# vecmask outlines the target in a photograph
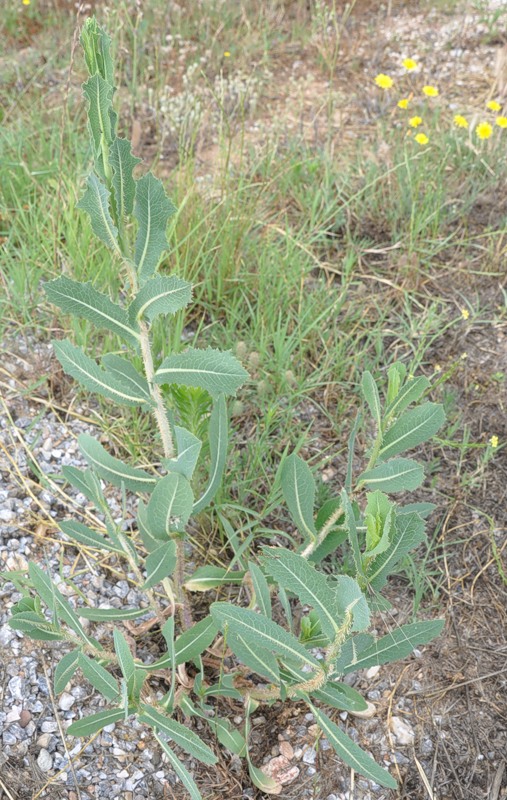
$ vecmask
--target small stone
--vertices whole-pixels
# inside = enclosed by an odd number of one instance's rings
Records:
[[[19,724],[21,728],[26,728],[32,718],[31,712],[24,708],[21,712],[20,717]]]
[[[24,697],[24,683],[23,679],[19,676],[15,676],[9,680],[8,685],[9,690],[12,696],[16,700],[23,701]]]
[[[312,776],[315,774],[316,774],[316,768],[312,766],[309,766],[307,770],[307,775]]]
[[[400,745],[410,745],[414,743],[415,734],[409,723],[399,717],[393,716],[390,721],[390,727],[392,732]]]
[[[42,772],[47,772],[52,769],[53,762],[52,758],[48,751],[44,748],[42,748],[38,756],[37,760],[37,764],[39,768]]]
[[[121,779],[124,779],[129,777],[129,773],[128,771],[124,769],[119,772],[116,773],[117,777]]]
[[[19,707],[14,707],[11,711],[7,713],[5,720],[6,723],[9,724],[20,721],[20,714]]]
[[[50,720],[42,722],[41,727],[41,731],[44,733],[50,733],[55,732],[58,728],[58,724],[54,721],[48,721]]]
[[[48,733],[44,733],[39,736],[37,740],[37,745],[43,749],[47,749],[49,745],[52,738],[52,734]]]
[[[315,762],[317,754],[315,749],[310,747],[306,749],[303,755],[303,762],[312,766]]]
[[[289,742],[285,741],[281,741],[279,745],[279,749],[282,756],[289,760],[291,760],[294,756],[294,750],[292,746]]]
[[[73,706],[77,699],[71,694],[65,691],[60,697],[58,703],[60,709],[64,711],[68,711]]]
[[[4,522],[9,523],[14,519],[15,515],[13,512],[8,509],[1,509],[0,512],[0,520]]]
[[[375,665],[377,666],[373,666],[366,670],[365,675],[366,679],[370,680],[376,677],[380,670],[380,665]]]
[[[271,759],[263,768],[263,772],[281,785],[286,785],[291,783],[298,777],[300,772],[299,768],[295,766],[291,766],[289,761],[283,756],[279,756]]]

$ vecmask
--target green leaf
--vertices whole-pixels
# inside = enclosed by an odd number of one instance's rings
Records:
[[[141,589],[144,591],[154,586],[165,578],[169,577],[174,571],[176,564],[176,543],[172,540],[161,545],[146,558],[146,580]]]
[[[144,377],[139,373],[131,363],[124,358],[113,354],[108,354],[102,357],[101,363],[105,366],[108,373],[114,376],[115,380],[119,382],[124,388],[128,392],[133,396],[144,399],[147,406],[153,405],[148,383]]]
[[[369,627],[370,621],[370,615],[368,605],[365,597],[359,585],[355,579],[346,575],[338,575],[333,580],[333,587],[334,593],[333,604],[330,608],[339,619],[343,619],[347,611],[351,612],[353,618],[352,631],[360,631]]]
[[[339,546],[347,539],[348,531],[342,528],[331,530],[322,543],[308,557],[309,562],[317,564],[323,561],[327,556],[336,551]]]
[[[239,387],[247,380],[248,374],[236,357],[229,351],[221,351],[211,348],[204,349],[188,348],[184,352],[168,356],[161,364],[154,377],[154,381],[159,384],[175,384],[201,388],[207,390],[212,397],[216,397],[221,394],[234,395]]]
[[[144,546],[149,554],[153,552],[160,546],[160,540],[152,536],[148,526],[146,507],[142,500],[139,499],[137,513],[137,526]]]
[[[344,666],[341,674],[346,674],[353,671],[396,661],[410,654],[416,646],[426,644],[439,635],[444,625],[444,620],[433,620],[407,624],[396,629],[391,633],[377,640],[370,646],[361,652],[356,660]]]
[[[387,373],[388,375],[388,384],[386,400],[389,405],[397,396],[400,390],[400,388],[406,375],[406,366],[401,362],[394,362],[389,368]]]
[[[138,390],[133,390],[117,380],[114,375],[105,371],[92,359],[85,355],[83,351],[66,340],[58,341],[54,339],[52,343],[56,355],[65,372],[75,378],[83,386],[90,391],[95,392],[106,398],[114,400],[121,404],[129,406],[143,406],[146,402],[146,397]]]
[[[356,744],[325,714],[307,701],[308,706],[312,711],[319,726],[332,746],[345,763],[361,775],[385,787],[396,789],[397,783],[388,772],[377,764],[371,757]]]
[[[42,616],[33,612],[16,613],[8,622],[9,626],[16,630],[21,630],[28,636],[33,639],[47,641],[55,641],[64,639],[63,632],[58,625],[51,623]]]
[[[235,634],[229,630],[227,637],[227,642],[238,659],[255,673],[267,679],[277,685],[280,683],[280,675],[277,661],[271,652],[253,643],[240,634]]]
[[[347,685],[333,680],[329,680],[322,689],[310,692],[312,697],[334,708],[341,710],[346,710],[352,712],[358,712],[366,710],[367,704],[362,695]],[[307,680],[307,675],[299,670],[285,667],[280,671],[282,680],[291,685]]]
[[[348,537],[353,557],[355,567],[358,575],[363,576],[363,569],[362,560],[353,507],[352,506],[345,490],[342,490],[341,495],[341,499],[345,514],[345,520],[348,533]]]
[[[272,611],[270,591],[268,583],[262,571],[258,565],[251,561],[248,561],[248,570],[250,574],[255,595],[255,601],[257,606],[263,615],[269,618],[272,618]]]
[[[104,327],[135,346],[139,345],[140,336],[137,324],[129,322],[127,311],[115,303],[106,295],[97,291],[90,283],[81,283],[63,276],[45,283],[43,288],[49,300],[65,312],[87,320],[97,327]]]
[[[362,392],[364,397],[367,402],[373,417],[376,423],[377,429],[380,430],[381,426],[382,412],[379,394],[377,386],[372,375],[368,370],[363,373],[361,384]]]
[[[445,421],[445,416],[442,405],[428,402],[407,412],[396,421],[383,437],[382,446],[379,455],[379,459],[386,460],[399,453],[411,449],[428,440],[438,431]]]
[[[131,467],[109,454],[97,440],[87,434],[80,434],[78,441],[80,449],[88,463],[95,468],[100,477],[121,488],[122,482],[127,489],[136,492],[152,492],[157,483],[158,478],[142,470]]]
[[[185,428],[175,425],[174,430],[178,455],[174,458],[162,460],[163,465],[169,472],[177,472],[181,474],[190,481],[192,478],[198,460],[202,445],[201,440]]]
[[[385,417],[388,419],[394,416],[398,416],[413,402],[418,400],[430,386],[430,382],[426,377],[422,376],[408,381],[399,393],[394,397],[385,410]]]
[[[155,737],[164,751],[172,767],[190,796],[192,800],[203,800],[201,795],[194,780],[181,761],[177,757],[161,734],[154,733]]]
[[[94,659],[80,653],[79,656],[79,666],[86,680],[106,698],[111,701],[117,701],[120,693],[118,682],[112,675]]]
[[[29,573],[34,587],[41,598],[51,611],[55,609],[59,618],[63,620],[82,638],[84,642],[88,642],[89,638],[82,626],[77,615],[68,602],[55,586],[48,575],[34,562],[30,562],[29,567]]]
[[[370,470],[366,471],[359,476],[358,482],[364,482],[369,489],[376,489],[391,493],[413,490],[419,487],[424,479],[424,472],[423,467],[414,460],[405,458],[394,458]]]
[[[93,734],[101,730],[107,726],[125,719],[125,708],[112,708],[88,716],[78,721],[71,724],[67,730],[68,734],[78,737],[85,737]]]
[[[203,763],[210,765],[217,763],[218,759],[206,744],[192,731],[185,726],[159,712],[155,709],[145,704],[141,704],[142,713],[139,717],[139,721],[147,724],[159,731],[163,732],[186,752]]]
[[[389,547],[393,531],[395,515],[395,507],[386,494],[378,490],[367,494],[367,503],[364,516],[366,524],[366,552],[363,561],[364,565],[369,558],[385,551]]]
[[[114,608],[101,608],[81,607],[76,610],[80,617],[92,621],[100,622],[109,621],[118,621],[135,619],[145,615],[150,610],[146,608],[138,608],[130,609],[122,608],[118,609]]]
[[[175,651],[176,665],[193,661],[199,657],[212,643],[217,633],[217,626],[212,618],[208,616],[198,622],[178,637],[175,642]],[[136,665],[141,669],[151,671],[168,668],[172,666],[169,654],[166,654],[153,663],[148,665]]]
[[[414,503],[408,504],[402,507],[398,506],[396,510],[398,516],[405,514],[417,513],[422,519],[426,518],[435,510],[437,506],[432,503],[421,502],[423,503]]]
[[[220,486],[226,462],[228,442],[228,427],[227,410],[224,395],[220,394],[213,404],[213,408],[210,417],[208,436],[210,455],[210,471],[207,486],[202,496],[194,504],[193,513],[198,513],[209,505],[213,499]]]
[[[150,533],[154,538],[164,540],[171,538],[171,534],[176,531],[183,532],[192,512],[194,498],[190,484],[184,476],[178,473],[172,473],[159,480],[152,494],[146,510],[146,518]]]
[[[175,656],[177,665],[193,660],[203,653],[205,649],[211,645],[215,638],[217,631],[217,627],[215,622],[210,615],[195,624],[176,639],[175,646]]]
[[[84,524],[77,521],[70,520],[58,523],[60,530],[66,535],[77,542],[95,550],[105,550],[118,553],[124,551],[118,548],[102,535],[84,525]]]
[[[55,668],[54,677],[54,690],[57,695],[64,691],[68,683],[76,672],[78,665],[78,660],[81,652],[78,648],[63,656]]]
[[[245,571],[233,571],[226,568],[210,566],[199,567],[185,583],[185,587],[188,591],[199,592],[207,591],[224,585],[233,584],[242,584],[245,575]]]
[[[97,73],[113,87],[114,81],[114,67],[110,52],[111,39],[104,30],[97,22],[96,17],[90,17],[85,20],[80,38],[80,42],[83,48],[85,60],[89,74],[94,75]]]
[[[262,548],[265,556],[261,561],[277,583],[294,594],[304,604],[310,605],[317,613],[324,633],[332,642],[343,619],[338,617],[335,604],[335,594],[328,584],[324,575],[320,573],[302,556],[283,548]]]
[[[168,247],[168,242],[166,236],[166,229],[169,218],[175,213],[176,209],[165,193],[162,183],[149,172],[136,182],[135,204],[134,215],[139,224],[135,247],[135,259],[141,284],[150,278],[156,270],[162,254]]]
[[[136,187],[132,172],[135,166],[142,160],[132,155],[131,150],[131,144],[127,139],[119,138],[115,138],[109,149],[109,159],[113,172],[112,182],[118,219],[120,219],[127,215],[132,214]]]
[[[280,794],[282,786],[274,779],[263,772],[263,770],[254,766],[248,758],[248,767],[250,778],[253,784],[263,792],[266,794]]]
[[[240,636],[252,646],[257,646],[286,658],[315,666],[319,666],[318,662],[297,639],[274,622],[253,611],[237,607],[231,604],[223,602],[218,602],[211,605],[210,610],[213,619],[223,632],[227,627],[233,635]]]
[[[216,717],[207,719],[208,723],[215,733],[220,743],[231,752],[237,755],[244,757],[246,753],[246,741],[239,731],[233,728],[231,724],[225,719]]]
[[[101,154],[103,145],[109,147],[115,136],[114,126],[115,118],[112,102],[114,87],[99,74],[93,74],[82,87],[89,104],[88,111],[88,122],[96,157]],[[101,161],[99,169],[103,172],[104,166]]]
[[[424,540],[424,522],[417,512],[395,516],[395,528],[391,543],[388,549],[377,556],[368,564],[367,571],[368,582],[377,592],[385,585],[388,575],[392,573],[395,566],[404,556]]]
[[[151,322],[158,315],[173,314],[188,305],[192,297],[192,284],[175,276],[164,276],[156,275],[148,280],[138,293],[130,305],[128,311],[129,319],[133,322],[143,317]]]
[[[110,192],[102,182],[92,172],[87,179],[87,188],[83,196],[77,204],[76,208],[86,211],[89,215],[92,228],[95,234],[112,250],[121,257],[121,250],[118,241],[118,230],[114,224],[110,213],[109,206]]]
[[[333,681],[328,681],[324,687],[316,692],[312,692],[312,696],[320,702],[337,709],[352,712],[361,712],[367,709],[367,704],[364,698],[355,690],[346,684]]]
[[[355,662],[363,650],[370,646],[374,641],[374,637],[366,633],[358,633],[347,639],[343,644],[339,655],[335,662],[333,669],[332,677],[338,678],[343,676],[345,667],[350,663]]]
[[[136,668],[132,654],[124,636],[116,627],[113,632],[114,647],[122,673],[127,685],[128,696],[131,697],[134,686],[134,680]]]
[[[282,492],[290,513],[298,529],[306,538],[312,541],[316,538],[317,533],[313,517],[315,498],[315,481],[308,465],[297,455],[293,454],[286,458],[282,465],[281,476],[281,484]]]
[[[62,466],[62,473],[65,479],[100,509],[105,502],[105,500],[99,481],[91,469],[80,469],[68,466]]]

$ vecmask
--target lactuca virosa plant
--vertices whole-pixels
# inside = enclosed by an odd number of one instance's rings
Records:
[[[227,459],[228,425],[226,401],[245,381],[248,375],[232,353],[190,347],[158,361],[152,347],[152,325],[160,315],[167,323],[191,302],[191,285],[177,276],[158,273],[160,259],[168,247],[165,228],[175,210],[160,182],[150,172],[136,179],[132,173],[139,160],[132,155],[129,141],[117,135],[118,118],[113,103],[115,90],[109,37],[93,18],[86,21],[81,38],[89,77],[84,85],[94,165],[78,207],[88,213],[92,229],[109,250],[124,278],[128,304],[118,305],[91,285],[63,276],[44,285],[48,299],[64,311],[115,333],[130,349],[132,356],[105,354],[99,363],[67,340],[52,343],[63,369],[86,388],[108,399],[155,416],[162,447],[161,468],[141,469],[112,456],[97,439],[83,433],[78,442],[88,468],[63,467],[63,477],[92,502],[105,520],[101,531],[74,520],[60,522],[60,529],[72,542],[122,561],[148,599],[148,609],[105,609],[71,605],[44,570],[31,562],[28,576],[8,573],[23,596],[12,609],[11,626],[36,640],[61,642],[68,650],[55,668],[54,689],[60,693],[78,670],[111,706],[70,724],[68,734],[85,737],[134,715],[149,727],[193,800],[202,796],[174,746],[209,766],[218,761],[214,752],[183,719],[202,718],[223,748],[245,758],[253,783],[267,793],[279,793],[280,785],[252,763],[249,752],[250,718],[259,704],[304,702],[337,754],[357,772],[387,787],[397,787],[393,777],[362,750],[321,707],[359,713],[367,708],[362,695],[340,680],[349,672],[397,660],[435,637],[443,626],[440,620],[409,623],[378,639],[368,632],[371,613],[391,607],[380,593],[400,559],[424,540],[425,518],[432,508],[431,503],[396,504],[388,495],[415,490],[424,480],[423,466],[401,454],[430,439],[445,421],[442,406],[424,400],[430,386],[427,378],[408,376],[401,362],[389,366],[384,400],[370,372],[363,375],[362,391],[375,431],[366,468],[356,477],[353,470],[356,436],[362,417],[358,415],[348,443],[348,466],[342,493],[315,509],[316,486],[312,471],[296,453],[285,458],[280,471],[281,491],[298,533],[294,547],[264,546],[259,554],[247,549],[230,533],[234,559],[229,568],[201,567],[187,576],[185,545],[192,516],[206,512],[217,492]],[[160,630],[167,650],[151,665],[136,659],[120,627],[113,627],[108,641],[92,636],[82,621],[117,623],[148,615]],[[107,483],[138,496],[136,533],[129,534],[114,520],[103,489]],[[221,589],[232,601],[213,601],[206,616],[193,621],[191,593]],[[240,728],[219,714],[221,696],[243,706],[244,724]],[[200,436],[181,423],[189,407],[200,403],[207,414],[199,427]],[[157,696],[151,687],[153,679],[165,682],[167,694]],[[327,556],[344,564],[340,572],[329,574]],[[207,485],[202,486],[201,453],[206,452]],[[142,373],[134,365],[134,357],[142,358]],[[232,600],[248,598],[248,608]]]

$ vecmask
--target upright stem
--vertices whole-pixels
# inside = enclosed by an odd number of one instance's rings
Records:
[[[156,419],[162,443],[165,458],[173,458],[175,454],[173,438],[162,395],[159,385],[154,382],[154,376],[155,372],[148,326],[145,321],[139,319],[141,353],[143,360],[145,375],[150,388],[150,392],[155,404],[154,415]],[[175,538],[177,560],[173,580],[176,598],[180,607],[180,618],[183,629],[188,629],[192,624],[192,616],[189,601],[183,588],[185,563],[184,542],[181,538]],[[129,271],[133,291],[137,292],[137,275],[132,267]],[[168,593],[171,600],[173,593]]]
[[[164,456],[169,459],[174,456],[174,446],[172,434],[166,412],[160,387],[153,381],[154,375],[154,367],[149,336],[148,328],[145,322],[141,320],[139,323],[141,339],[140,342],[146,378],[150,387],[150,391],[156,404],[154,412],[157,422],[162,441],[164,452]]]

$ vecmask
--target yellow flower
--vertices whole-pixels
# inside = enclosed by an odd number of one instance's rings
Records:
[[[224,51],[223,55],[225,58],[229,58],[231,55],[232,54],[228,51]]]
[[[507,117],[503,116],[498,116],[495,121],[496,125],[500,127],[501,128],[507,128]]]
[[[455,125],[458,127],[464,128],[468,128],[468,122],[464,116],[460,115],[455,115],[453,120]]]
[[[417,62],[410,58],[406,58],[408,59],[404,59],[402,63],[405,68],[409,71],[413,70],[417,68]]]
[[[441,372],[442,370],[442,369],[441,365],[437,363],[437,364],[434,365],[434,372],[437,373]]]
[[[430,97],[434,97],[438,96],[439,92],[437,88],[431,85],[427,85],[423,86],[422,91],[426,96]]]
[[[394,82],[392,78],[387,75],[380,73],[375,78],[375,82],[380,88],[385,89],[390,89],[393,85]]]
[[[462,317],[464,320],[468,320],[470,313],[468,309],[462,307],[461,312]]]
[[[493,129],[491,125],[487,122],[482,122],[477,125],[475,131],[477,136],[481,139],[488,139],[492,134]]]
[[[31,0],[22,0],[22,4],[26,6],[30,5]]]
[[[489,443],[492,448],[495,449],[497,448],[499,443],[499,439],[497,435],[493,435],[489,440]]]
[[[462,361],[463,360],[466,360],[468,358],[468,354],[465,352],[463,352],[460,357]]]
[[[411,117],[408,121],[409,126],[415,128],[422,124],[422,118],[419,116],[413,116],[415,117]]]
[[[403,98],[405,99],[400,99],[397,104],[397,106],[401,109],[407,109],[409,103],[409,99],[407,98]]]
[[[501,110],[501,104],[496,101],[489,101],[487,104],[487,108],[492,111],[497,112]]]
[[[414,137],[416,142],[421,145],[424,145],[428,144],[429,140],[428,136],[423,133],[419,133]]]

